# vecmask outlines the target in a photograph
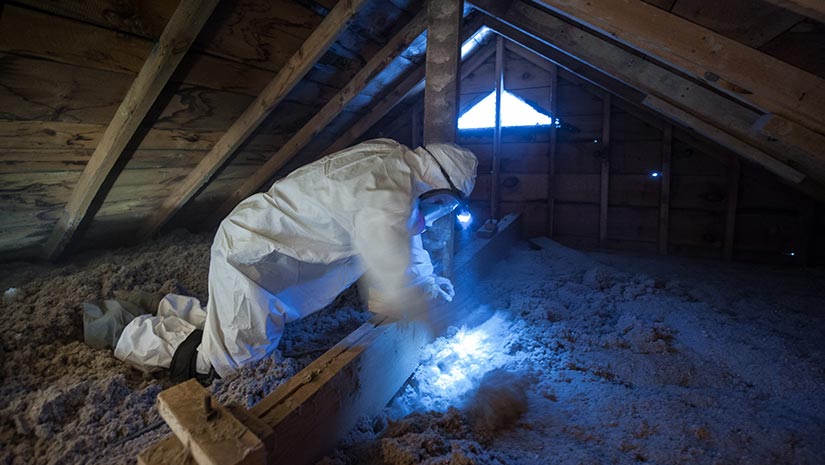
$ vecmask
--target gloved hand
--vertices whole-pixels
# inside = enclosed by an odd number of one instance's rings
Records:
[[[429,293],[432,298],[439,298],[446,302],[451,302],[455,295],[454,287],[451,281],[445,277],[435,276],[430,286]]]

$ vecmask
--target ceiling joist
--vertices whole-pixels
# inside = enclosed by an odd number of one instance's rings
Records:
[[[825,23],[825,3],[821,0],[765,0],[767,2],[777,6],[785,8],[796,13],[816,20]]]
[[[45,258],[53,260],[60,256],[73,238],[74,234],[89,214],[93,204],[103,193],[103,187],[141,123],[220,0],[183,0],[178,6],[132,84],[96,147],[94,152],[73,189],[71,196],[47,242],[43,253]]]
[[[204,158],[163,203],[153,216],[147,221],[138,234],[140,238],[150,237],[157,233],[175,213],[179,211],[215,174],[241,145],[301,80],[318,60],[329,48],[367,0],[340,1],[336,5],[256,99],[247,108],[218,141]]]

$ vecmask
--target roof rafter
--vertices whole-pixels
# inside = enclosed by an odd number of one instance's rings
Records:
[[[348,0],[338,2],[335,6],[255,100],[249,106],[216,143],[205,157],[168,197],[138,232],[138,236],[144,238],[156,234],[169,219],[205,186],[230,157],[300,81],[318,60],[329,48],[367,0]]]
[[[640,52],[655,58],[744,103],[771,113],[779,114],[825,135],[825,80],[680,17],[638,0],[603,0],[597,3],[578,0],[536,0],[535,2],[561,15],[575,23],[603,33]]]
[[[640,57],[595,35],[569,24],[549,12],[517,0],[503,12],[497,3],[489,0],[474,0],[474,5],[484,11],[496,11],[499,18],[487,17],[486,22],[489,27],[542,56],[633,103],[641,104],[648,95],[660,98],[760,150],[784,164],[794,163],[794,171],[800,171],[816,180],[806,179],[797,187],[811,195],[823,198],[821,183],[825,178],[825,157],[812,156],[788,137],[770,138],[758,133],[753,126],[761,118],[761,113],[691,81],[661,66]],[[793,184],[801,178],[792,171],[781,169],[777,174]],[[767,169],[777,168],[776,164],[768,163]]]
[[[343,111],[349,102],[356,96],[418,37],[426,30],[426,13],[422,10],[412,19],[374,56],[364,66],[345,87],[340,90],[321,110],[283,145],[274,156],[273,156],[227,198],[215,212],[215,216],[224,216],[239,202],[256,191],[277,173],[280,168],[290,160]]]
[[[217,5],[220,0],[183,0],[178,6],[129,89],[80,176],[64,209],[44,248],[43,255],[49,259],[56,259],[63,253],[79,227],[88,217],[94,203],[102,193],[104,184],[109,180],[117,163],[121,158],[125,149],[153,104]]]

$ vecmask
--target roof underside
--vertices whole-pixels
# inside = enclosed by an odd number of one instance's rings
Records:
[[[177,6],[177,1],[162,0],[102,1],[91,7],[79,0],[16,0],[3,4],[0,20],[0,153],[5,167],[0,175],[4,219],[0,225],[0,254],[25,256],[38,254],[52,231],[73,188],[108,124]],[[221,2],[144,120],[98,200],[98,204],[72,243],[83,246],[114,238],[131,238],[282,68],[336,4],[335,0],[247,0]],[[353,78],[383,46],[422,10],[421,0],[369,0],[307,74],[202,189],[169,221],[169,227],[201,225],[241,182],[253,174]],[[825,25],[794,12],[757,0],[644,0],[652,5],[825,79]],[[321,155],[424,62],[427,35],[422,34],[364,87],[344,109],[274,175],[274,179]],[[399,108],[415,100],[418,87]]]

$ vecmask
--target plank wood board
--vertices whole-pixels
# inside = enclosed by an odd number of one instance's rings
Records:
[[[62,215],[44,248],[44,256],[54,260],[63,252],[77,229],[86,217],[92,204],[120,158],[124,150],[156,99],[216,6],[219,0],[183,0],[173,14],[159,41],[153,49],[106,130],[92,157],[74,188]]]
[[[263,438],[267,451],[267,463],[301,465],[313,463],[354,426],[359,417],[379,411],[395,395],[418,365],[420,347],[433,339],[426,326],[414,323],[401,325],[383,316],[376,316],[341,341],[253,407],[249,412],[273,430],[272,434]],[[464,245],[455,257],[456,274],[454,282],[457,296],[471,296],[473,287],[484,273],[490,270],[496,262],[504,258],[519,235],[519,215],[508,215],[499,221],[499,232],[491,239],[474,238]],[[188,456],[182,443],[176,439],[166,438],[142,452],[138,460],[141,465],[178,464]],[[455,313],[460,300],[461,308],[473,308],[474,302],[458,298],[451,307]],[[189,400],[202,409],[202,398]]]
[[[227,198],[223,205],[216,210],[215,217],[222,217],[229,213],[240,201],[257,191],[317,135],[337,116],[342,112],[349,102],[363,90],[375,76],[379,74],[426,29],[426,16],[424,12],[420,12],[403,27],[359,72],[342,90],[323,107],[258,170]]]
[[[816,20],[825,23],[825,4],[820,0],[764,0],[770,3],[779,6]]]
[[[781,115],[819,132],[825,134],[825,80],[677,16],[646,4],[639,0],[603,0],[599,2],[585,2],[574,0],[540,0],[540,4],[576,23],[595,30],[659,60],[748,105]]]
[[[633,103],[639,103],[648,95],[666,99],[673,105],[694,115],[700,115],[713,126],[769,154],[781,163],[793,162],[795,166],[820,183],[825,179],[825,158],[812,158],[791,140],[775,139],[756,134],[752,127],[762,114],[726,98],[649,60],[644,59],[566,22],[543,10],[521,1],[514,1],[511,6],[499,14],[499,18],[490,18],[485,14],[485,23],[509,38],[595,84]],[[474,4],[487,12],[500,6],[489,0],[475,0]]]
[[[207,183],[229,158],[298,83],[327,50],[367,0],[352,0],[344,2],[339,2],[261,93],[247,108],[213,147],[209,153],[187,177],[145,226],[141,230],[138,235],[144,237],[155,235],[165,223]]]

